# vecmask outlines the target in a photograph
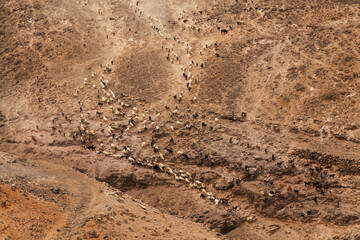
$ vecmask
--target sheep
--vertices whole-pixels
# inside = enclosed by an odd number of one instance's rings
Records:
[[[128,124],[132,127],[134,126],[134,120],[132,118],[130,119]]]
[[[208,199],[211,200],[215,200],[215,196],[211,193],[208,195]]]
[[[179,103],[181,102],[183,96],[183,92],[181,92],[178,99]]]
[[[122,114],[121,113],[117,108],[114,113],[114,114],[118,116]]]
[[[155,152],[159,151],[159,147],[154,144],[152,145],[154,152]]]
[[[101,87],[104,88],[106,87],[106,83],[101,80],[100,81]]]
[[[85,131],[85,129],[83,125],[84,124],[80,124],[79,130],[80,132],[81,133]]]
[[[160,163],[158,165],[160,169],[160,170],[165,171],[166,167],[164,164]]]
[[[87,121],[87,119],[82,116],[80,120],[81,123],[86,123]]]
[[[129,147],[125,146],[124,145],[123,152],[126,154],[130,154],[131,153],[131,149]]]
[[[107,65],[106,63],[105,69],[107,72],[111,72],[111,68],[108,63]]]
[[[228,33],[228,30],[224,29],[222,29],[221,32],[221,34],[225,34],[224,35]]]
[[[165,148],[167,152],[168,150],[169,153],[173,153],[174,151],[173,150],[169,148]]]
[[[114,133],[112,132],[116,129],[113,129],[110,125],[108,128],[108,132],[110,133]]]
[[[165,160],[165,159],[162,153],[159,153],[159,158],[163,160]]]
[[[171,168],[167,167],[166,166],[165,171],[166,173],[170,174],[174,174],[173,170]]]
[[[86,132],[88,133],[86,134],[94,136],[95,134],[94,130],[90,130]]]
[[[103,153],[101,152],[103,151],[99,151],[99,150],[94,153],[99,154]]]
[[[172,113],[169,115],[173,116],[171,115],[176,115],[178,111],[177,110],[176,108],[173,112],[172,110]]]

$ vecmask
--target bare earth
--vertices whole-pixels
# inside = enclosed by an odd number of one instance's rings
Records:
[[[305,1],[290,1],[272,0],[265,1],[139,0],[86,0],[7,0],[0,3],[0,239],[230,239],[335,239],[360,239],[360,82],[360,0]]]

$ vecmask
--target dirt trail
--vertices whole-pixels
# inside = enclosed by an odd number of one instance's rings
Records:
[[[355,117],[358,108],[359,34],[359,4],[351,1],[310,2],[258,1],[182,1],[162,0],[140,1],[8,1],[1,3],[1,29],[0,148],[2,159],[0,179],[5,192],[0,197],[18,199],[23,207],[29,200],[34,206],[34,212],[42,212],[42,224],[51,223],[51,230],[45,231],[44,225],[29,226],[34,220],[24,221],[23,227],[30,238],[64,239],[89,238],[128,239],[215,239],[221,236],[230,239],[358,239],[360,215],[359,164],[359,124]],[[7,217],[0,224],[0,233],[6,239],[16,239],[19,235],[16,217]],[[45,206],[49,206],[56,213],[53,217]],[[4,204],[3,208],[10,211],[13,206]]]
[[[18,159],[2,153],[0,165],[1,181],[5,185],[1,185],[2,219],[0,223],[2,227],[0,236],[4,239],[65,239],[92,238],[131,239],[135,238],[154,239],[168,239],[169,235],[182,239],[200,239],[205,237],[209,239],[217,239],[216,234],[202,229],[200,225],[194,225],[189,233],[189,222],[176,219],[125,195],[118,191],[87,177],[87,176],[69,168],[41,161],[29,161]],[[113,224],[117,225],[115,230]]]

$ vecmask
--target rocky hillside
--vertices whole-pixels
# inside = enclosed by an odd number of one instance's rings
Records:
[[[357,118],[359,106],[360,2],[356,0],[336,1],[251,1],[243,0],[225,1],[125,0],[79,1],[9,0],[0,3],[0,157],[0,197],[1,203],[0,238],[11,239],[291,239],[360,239],[360,123]]]

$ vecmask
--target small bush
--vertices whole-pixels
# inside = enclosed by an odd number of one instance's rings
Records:
[[[328,101],[334,101],[338,99],[339,97],[339,93],[335,91],[329,91],[327,92],[323,94],[322,94],[320,98],[323,100]]]
[[[37,2],[34,4],[34,8],[37,10],[41,10],[42,8],[42,4],[38,2]]]

